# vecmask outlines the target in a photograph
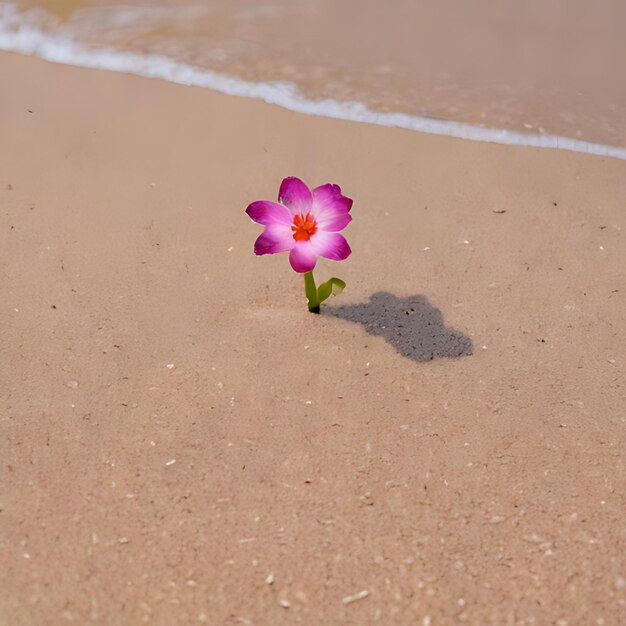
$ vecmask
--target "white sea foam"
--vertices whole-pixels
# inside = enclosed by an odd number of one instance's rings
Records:
[[[10,5],[0,5],[0,50],[28,55],[34,55],[51,62],[82,67],[115,71],[164,80],[180,84],[207,88],[229,95],[258,99],[299,113],[407,129],[426,133],[501,144],[559,149],[626,160],[626,149],[553,135],[522,133],[501,129],[486,128],[460,122],[439,120],[398,112],[377,112],[358,102],[343,102],[331,99],[312,100],[301,95],[293,84],[285,82],[250,82],[176,61],[165,56],[123,52],[102,48],[89,48],[70,39],[46,33],[32,25],[21,23],[21,18]]]

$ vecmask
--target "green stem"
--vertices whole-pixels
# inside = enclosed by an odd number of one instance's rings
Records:
[[[315,313],[320,313],[320,306],[318,300],[318,292],[313,275],[312,271],[311,271],[304,274],[305,290],[305,294],[308,300],[308,308],[310,312]]]

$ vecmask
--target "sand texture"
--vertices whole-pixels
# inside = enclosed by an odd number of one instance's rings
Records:
[[[262,103],[129,76],[52,65],[2,53],[0,73],[0,625],[62,624],[455,624],[624,624],[626,607],[625,442],[626,410],[626,162],[561,152],[495,146],[294,114]],[[295,174],[312,185],[336,181],[355,202],[347,236],[355,253],[345,262],[319,264],[318,278],[340,275],[349,286],[317,316],[307,313],[301,278],[291,271],[285,255],[256,258],[251,245],[261,230],[242,213],[249,201],[275,198],[281,178]]]

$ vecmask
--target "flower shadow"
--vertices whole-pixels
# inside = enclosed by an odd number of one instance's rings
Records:
[[[329,315],[352,322],[362,324],[367,332],[376,336],[381,336],[403,356],[417,362],[426,362],[438,358],[456,358],[473,354],[471,339],[458,330],[446,326],[441,311],[429,303],[425,296],[417,295],[401,298],[387,292],[378,292],[370,296],[369,302],[336,307],[327,307],[322,311]]]

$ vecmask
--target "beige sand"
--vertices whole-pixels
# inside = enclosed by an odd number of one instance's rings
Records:
[[[122,75],[69,68],[0,54],[0,391],[3,402],[0,417],[0,623],[5,624],[392,624],[617,624],[625,617],[624,461],[626,324],[626,163],[582,155],[487,145],[293,114],[261,103]],[[337,181],[356,202],[347,233],[355,254],[345,263],[320,265],[317,276],[341,275],[349,287],[318,316],[307,313],[300,278],[291,272],[285,256],[254,258],[251,245],[260,230],[242,213],[248,201],[274,197],[281,179],[295,174],[312,184]]]

